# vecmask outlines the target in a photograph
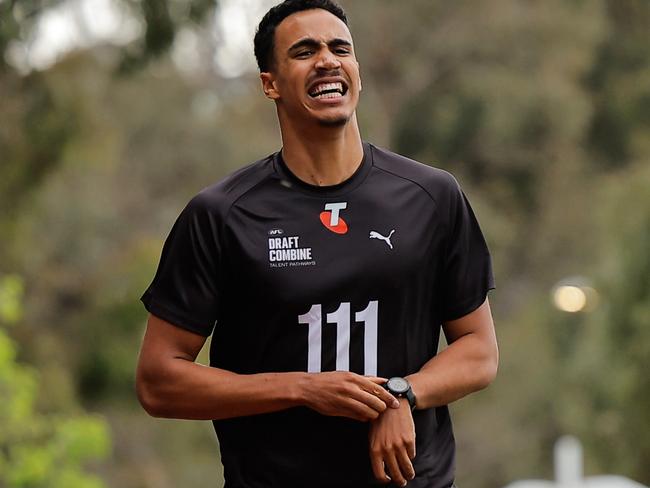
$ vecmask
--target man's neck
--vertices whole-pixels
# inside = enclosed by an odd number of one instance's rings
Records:
[[[355,115],[344,127],[319,127],[313,130],[297,130],[293,127],[287,127],[281,123],[281,128],[283,144],[282,155],[286,164],[293,174],[302,180],[310,184],[320,186],[331,186],[345,181],[357,170],[363,159],[363,147]]]

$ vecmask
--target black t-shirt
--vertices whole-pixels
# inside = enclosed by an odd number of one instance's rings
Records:
[[[181,213],[165,243],[157,274],[142,299],[149,312],[171,323],[207,337],[214,331],[210,354],[210,365],[238,373],[347,370],[362,374],[387,377],[411,375],[436,354],[442,322],[469,314],[485,301],[488,290],[494,287],[488,248],[466,197],[450,174],[365,143],[363,160],[357,171],[342,184],[324,187],[311,186],[291,174],[279,152],[244,168],[195,196]],[[337,417],[328,417],[304,407],[213,422],[219,439],[227,488],[322,487],[332,488],[381,486],[373,478],[368,451],[368,424]],[[417,456],[413,463],[417,474],[409,486],[415,488],[448,488],[454,477],[454,440],[447,406],[414,411]]]

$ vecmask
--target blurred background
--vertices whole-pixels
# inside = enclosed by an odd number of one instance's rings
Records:
[[[650,485],[650,34],[650,3],[646,0],[350,0],[342,2],[348,12],[365,83],[359,114],[364,139],[450,171],[458,178],[475,208],[493,254],[498,288],[491,296],[501,350],[500,375],[490,388],[451,405],[457,438],[459,487],[497,488],[519,478],[552,478],[552,443],[563,434],[575,435],[585,444],[586,474],[618,473]],[[153,277],[165,238],[182,207],[198,191],[233,170],[281,148],[273,104],[261,96],[252,49],[254,29],[271,0],[0,0],[0,486],[11,488],[208,488],[222,484],[217,444],[210,423],[152,419],[139,407],[134,392],[134,370],[147,314],[138,299]]]

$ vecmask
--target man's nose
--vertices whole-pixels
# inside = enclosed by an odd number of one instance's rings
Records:
[[[317,69],[327,70],[338,69],[341,65],[340,61],[337,56],[328,49],[323,49],[318,55],[316,66]]]

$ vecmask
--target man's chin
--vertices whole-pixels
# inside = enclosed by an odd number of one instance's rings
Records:
[[[350,118],[349,116],[340,116],[336,117],[319,118],[318,121],[319,125],[326,127],[332,127],[332,128],[345,126],[349,122]]]

